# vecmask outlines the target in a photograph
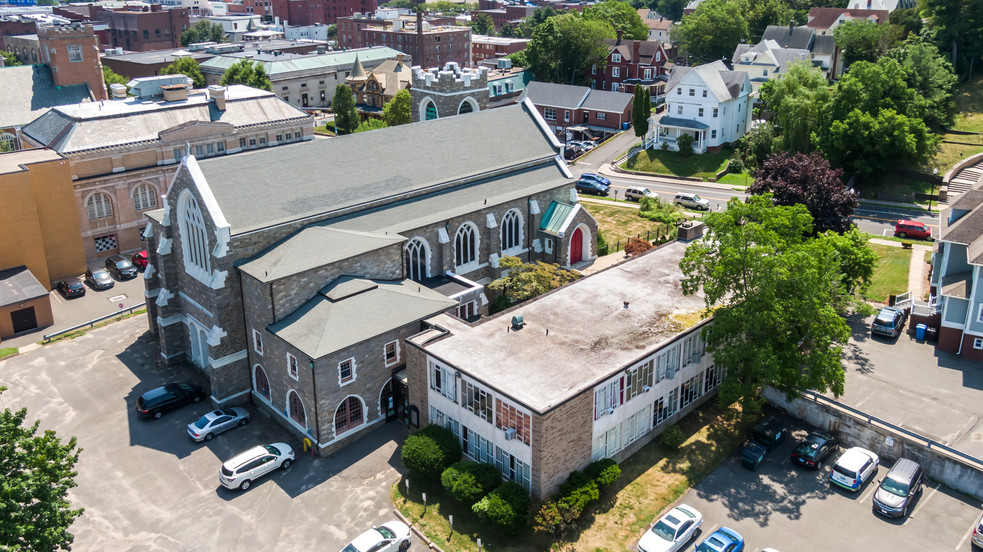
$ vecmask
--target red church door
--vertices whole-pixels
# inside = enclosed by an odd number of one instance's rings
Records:
[[[583,233],[581,228],[577,228],[573,234],[571,240],[571,249],[570,264],[572,265],[581,262],[583,259]]]

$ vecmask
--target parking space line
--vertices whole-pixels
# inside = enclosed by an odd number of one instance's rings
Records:
[[[875,483],[877,481],[870,481],[868,484],[868,489],[862,498],[860,499],[859,504],[863,504],[876,490],[878,487]],[[872,478],[872,479],[876,479],[876,472]]]
[[[915,517],[922,509],[924,504],[928,502],[935,494],[941,484],[936,482],[936,485],[925,499],[926,500],[920,500],[914,511],[909,515],[907,520],[901,525],[907,525],[909,521]]]
[[[970,537],[975,528],[975,522],[969,528],[962,538],[956,546],[954,550],[958,550],[961,549],[966,540]]]
[[[874,395],[874,392],[870,392],[866,397],[857,403],[854,407],[855,408],[860,408],[860,407],[863,403]]]

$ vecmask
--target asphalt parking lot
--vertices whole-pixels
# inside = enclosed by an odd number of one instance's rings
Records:
[[[42,429],[54,429],[63,440],[75,435],[82,450],[72,501],[86,510],[71,528],[76,537],[72,550],[201,550],[216,551],[302,549],[339,550],[353,537],[370,526],[393,519],[388,494],[390,485],[398,479],[400,427],[394,423],[374,432],[333,457],[310,459],[293,440],[286,440],[297,451],[297,461],[289,470],[276,472],[259,481],[247,492],[228,491],[217,483],[220,463],[250,446],[284,440],[285,432],[251,406],[252,423],[222,434],[205,443],[192,443],[184,429],[212,406],[206,401],[167,413],[159,420],[139,419],[134,410],[135,399],[145,391],[169,381],[204,381],[193,367],[156,368],[144,317],[137,317],[0,362],[6,392],[0,395],[0,407],[28,407],[28,420],[42,419]]]
[[[916,499],[908,517],[896,520],[877,516],[871,512],[871,501],[877,482],[891,467],[880,465],[876,479],[867,482],[856,494],[828,484],[829,469],[843,449],[830,456],[821,471],[806,470],[790,463],[790,455],[798,439],[805,436],[808,428],[788,418],[783,418],[794,432],[753,472],[740,465],[739,450],[706,478],[683,496],[681,502],[693,506],[704,514],[701,539],[723,525],[736,530],[745,538],[747,552],[757,552],[768,547],[784,552],[830,550],[849,552],[906,551],[971,551],[970,534],[974,522],[980,514],[980,503],[929,482]]]

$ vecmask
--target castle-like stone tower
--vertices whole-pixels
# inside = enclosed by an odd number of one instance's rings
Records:
[[[410,90],[412,102],[413,122],[450,116],[488,109],[489,92],[487,79],[488,69],[484,67],[476,68],[460,68],[457,62],[447,62],[442,70],[435,67],[425,70],[418,66],[413,67],[412,82]]]

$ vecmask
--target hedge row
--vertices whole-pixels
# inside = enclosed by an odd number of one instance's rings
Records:
[[[441,484],[444,489],[459,502],[469,507],[496,489],[502,482],[502,475],[496,466],[486,463],[477,463],[465,461],[459,461],[446,468],[441,475]]]
[[[478,517],[491,524],[500,532],[506,535],[517,535],[525,528],[530,502],[530,495],[520,484],[508,480],[472,506],[472,510]]]
[[[423,429],[407,438],[404,443],[401,454],[403,464],[410,470],[432,480],[439,480],[444,470],[461,459],[462,451],[457,438],[450,430],[438,425],[429,425]]]
[[[589,465],[585,470],[572,472],[565,483],[560,488],[558,494],[542,504],[534,519],[534,530],[556,536],[574,526],[576,521],[588,507],[599,499],[601,489],[615,482],[622,472],[614,460],[606,458]]]

